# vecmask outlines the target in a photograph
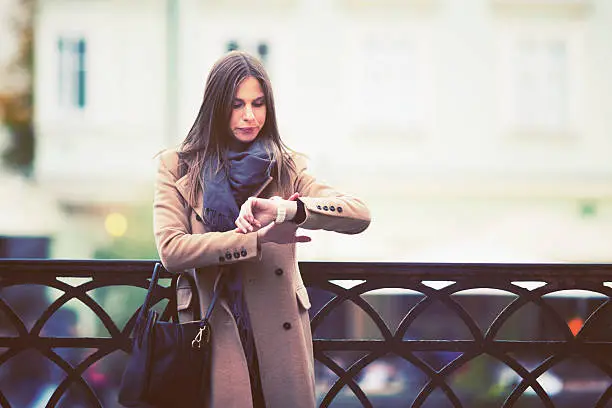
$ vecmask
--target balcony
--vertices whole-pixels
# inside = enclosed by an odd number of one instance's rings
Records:
[[[320,407],[408,407],[604,407],[612,405],[612,332],[610,302],[612,291],[612,264],[443,264],[302,262],[300,266],[311,297],[317,395]],[[154,261],[0,260],[0,406],[5,407],[43,406],[52,407],[115,407],[117,387],[130,345],[129,339]],[[172,316],[168,273],[159,286],[157,306],[166,319]]]

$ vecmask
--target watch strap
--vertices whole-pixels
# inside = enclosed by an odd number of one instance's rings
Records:
[[[282,223],[285,221],[287,212],[286,209],[285,205],[280,201],[279,202],[277,208],[275,223],[280,224],[278,223]]]

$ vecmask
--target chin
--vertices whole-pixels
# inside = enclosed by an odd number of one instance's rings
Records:
[[[234,136],[235,140],[236,140],[241,143],[247,144],[252,142],[256,139],[256,135],[255,137],[238,137]]]

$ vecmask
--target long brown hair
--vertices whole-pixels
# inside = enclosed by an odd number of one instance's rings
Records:
[[[206,82],[202,104],[193,125],[179,148],[179,174],[188,176],[188,203],[195,207],[197,195],[201,193],[200,187],[203,182],[202,178],[203,170],[215,173],[228,170],[228,163],[226,159],[226,152],[233,137],[229,126],[232,110],[232,102],[239,84],[247,77],[255,77],[259,82],[264,93],[266,108],[266,120],[257,138],[262,141],[266,150],[275,162],[275,177],[282,193],[285,197],[293,192],[290,183],[290,172],[295,170],[295,165],[289,153],[290,149],[281,140],[277,124],[273,94],[269,77],[260,61],[246,52],[232,51],[223,56],[213,65]]]

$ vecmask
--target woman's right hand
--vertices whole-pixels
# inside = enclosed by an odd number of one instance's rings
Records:
[[[235,221],[236,231],[244,233],[255,231],[272,223],[276,220],[277,208],[284,199],[276,196],[268,199],[251,197],[245,201],[241,207],[239,215]],[[297,207],[295,202],[299,197],[299,193],[294,193],[286,200],[294,202],[293,207],[287,207],[287,214],[288,218],[293,218]]]
[[[249,197],[241,207],[239,215],[235,222],[238,231],[243,233],[252,232],[271,223],[275,220],[278,203],[277,203],[270,199],[257,198],[253,197]]]
[[[269,243],[284,244],[288,244],[300,242],[310,242],[312,238],[302,235],[296,235],[297,228],[298,228],[296,224],[291,222],[279,223],[281,224],[272,223],[257,231],[258,241],[259,244]]]

